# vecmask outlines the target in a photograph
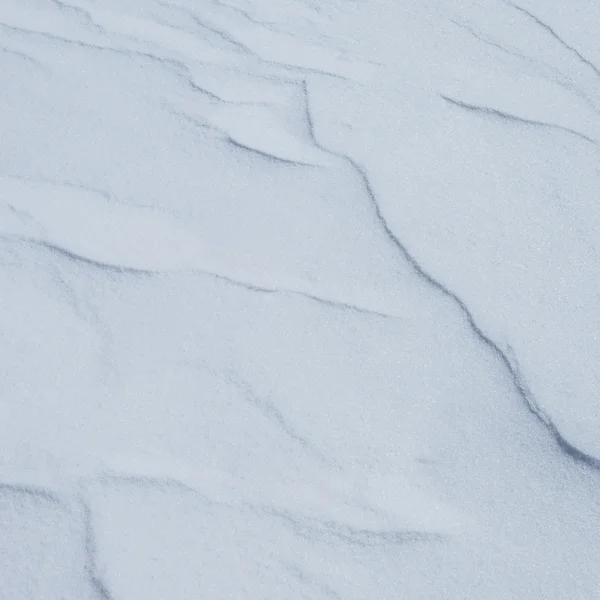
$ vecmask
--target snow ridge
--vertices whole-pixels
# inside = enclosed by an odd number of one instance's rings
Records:
[[[303,80],[303,87],[306,100],[306,107],[311,136],[316,146],[344,160],[352,166],[363,182],[367,194],[371,201],[377,219],[388,240],[393,244],[419,277],[452,301],[460,310],[464,316],[470,329],[475,335],[497,358],[499,362],[508,373],[513,383],[514,388],[528,410],[542,425],[567,457],[587,467],[600,471],[600,459],[584,452],[565,438],[560,432],[548,414],[543,410],[527,387],[515,361],[511,361],[499,345],[480,328],[467,305],[458,295],[425,270],[393,231],[386,220],[366,172],[355,160],[348,156],[332,152],[321,146],[317,139],[313,120],[310,109],[310,99],[307,80]],[[499,116],[529,123],[524,120],[499,113]],[[571,132],[595,144],[596,142],[581,134]],[[462,104],[445,97],[447,101],[460,105]],[[491,111],[494,115],[497,111],[485,108],[484,112]],[[548,124],[535,123],[533,124],[548,126]],[[468,104],[466,108],[473,109]]]

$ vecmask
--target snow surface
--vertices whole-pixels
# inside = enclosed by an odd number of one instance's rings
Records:
[[[600,3],[534,0],[320,0],[1,0],[0,16],[0,599],[103,600],[226,598],[309,599],[591,599],[600,597],[600,48]]]

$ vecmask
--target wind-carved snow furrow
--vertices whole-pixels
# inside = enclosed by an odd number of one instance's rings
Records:
[[[310,73],[330,77],[348,82],[352,80],[343,75],[332,70],[323,70],[314,66],[302,65],[268,59],[261,56],[253,49],[223,29],[207,23],[197,16],[193,10],[183,6],[163,0],[160,2],[162,6],[169,7],[182,11],[190,17],[197,25],[218,36],[226,42],[233,44],[239,48],[239,50],[256,59],[265,65],[275,66],[295,73]]]
[[[198,273],[214,277],[229,284],[241,287],[250,291],[267,294],[277,294],[301,297],[338,310],[345,310],[372,317],[376,317],[384,319],[394,319],[401,318],[401,316],[376,310],[372,308],[338,300],[331,299],[324,296],[320,296],[307,292],[298,290],[265,286],[251,283],[232,278],[220,273],[205,271],[194,271]]]
[[[466,31],[470,34],[475,38],[485,44],[495,48],[505,53],[518,58],[527,58],[523,54],[510,50],[501,44],[497,42],[490,39],[486,39],[480,32],[478,32],[468,24],[462,23],[454,19],[450,18],[449,21],[454,25]]]
[[[249,11],[245,10],[238,6],[224,2],[220,0],[213,0],[213,3],[218,6],[225,9],[236,13],[244,17],[248,21],[253,24],[258,26],[271,28],[274,23],[267,21],[260,21],[256,19],[251,15]]]
[[[364,547],[386,545],[400,545],[430,542],[444,542],[448,536],[439,533],[409,529],[396,529],[392,530],[378,529],[359,529],[341,522],[329,521],[308,517],[295,516],[288,511],[270,506],[254,506],[253,508],[265,514],[279,519],[290,525],[296,534],[309,539],[313,539],[318,536],[323,537],[331,537],[353,545]]]
[[[61,504],[61,498],[53,491],[37,485],[18,483],[0,482],[0,496],[4,494],[24,495],[34,500],[48,502],[55,505]]]
[[[573,459],[595,469],[600,470],[600,458],[587,454],[567,440],[560,432],[555,424],[547,413],[541,409],[530,390],[528,388],[520,371],[518,362],[514,357],[511,361],[505,353],[504,357],[513,378],[517,383],[521,396],[527,400],[527,405],[531,412],[542,422],[561,449],[569,456]]]
[[[61,246],[56,245],[48,241],[42,240],[35,240],[19,237],[11,237],[10,239],[22,241],[39,246],[55,254],[57,254],[75,263],[86,264],[102,271],[120,274],[124,274],[140,276],[149,276],[157,274],[156,272],[148,269],[129,267],[122,265],[103,262],[86,257],[73,252]]]
[[[299,434],[287,420],[281,411],[273,403],[259,397],[250,389],[248,385],[240,381],[235,376],[228,376],[226,381],[240,389],[248,402],[258,409],[268,420],[273,422],[292,440],[300,446],[308,453],[323,463],[333,467],[340,468],[338,463],[325,455],[317,446]]]
[[[98,572],[97,559],[97,545],[93,527],[93,520],[91,510],[86,502],[81,497],[80,501],[81,503],[84,531],[85,572],[92,587],[97,596],[102,600],[115,600],[107,586]]]
[[[402,318],[400,314],[389,313],[366,306],[355,304],[300,290],[264,285],[241,280],[221,273],[197,268],[167,269],[148,269],[133,267],[127,265],[104,262],[81,255],[46,240],[33,239],[22,236],[0,235],[0,239],[11,241],[22,242],[40,247],[74,263],[86,265],[104,272],[120,275],[147,277],[174,274],[192,274],[210,277],[234,286],[256,293],[299,297],[337,310],[348,311],[365,316],[386,319],[395,319]]]
[[[584,64],[593,70],[598,77],[600,77],[600,69],[596,65],[586,58],[575,48],[566,42],[547,24],[527,10],[507,0],[505,0],[506,3],[532,20],[538,25],[545,30],[566,49],[573,54]]]
[[[32,64],[39,68],[43,68],[42,63],[38,60],[30,56],[23,52],[18,51],[4,47],[3,46],[0,50],[1,53],[11,56],[15,56]]]
[[[67,3],[62,0],[51,0],[52,3],[57,6],[58,9],[62,11],[69,11],[73,13],[77,14],[83,17],[84,24],[89,25],[98,31],[104,31],[103,28],[94,22],[90,13],[90,12],[81,7],[72,5]]]
[[[214,94],[195,83],[190,75],[190,69],[184,61],[171,57],[162,56],[147,51],[130,48],[122,48],[76,39],[69,38],[48,32],[15,26],[8,23],[0,22],[0,27],[22,36],[37,36],[57,42],[97,51],[109,53],[128,58],[137,58],[155,63],[165,68],[171,73],[185,81],[192,91],[203,94],[209,99],[223,101]],[[94,22],[94,24],[102,33],[107,34],[108,32]],[[138,44],[142,43],[130,37]]]
[[[508,121],[524,125],[546,128],[562,131],[578,137],[588,142],[597,146],[598,142],[584,134],[570,128],[555,124],[533,120],[514,115],[489,107],[471,104],[440,94],[441,98],[448,103],[468,111],[502,119]]]
[[[145,492],[161,492],[167,494],[191,495],[195,500],[205,506],[220,507],[242,512],[247,511],[283,522],[298,536],[313,540],[317,537],[336,540],[364,547],[440,542],[447,540],[449,536],[435,531],[406,528],[389,529],[385,528],[356,527],[341,521],[293,513],[289,510],[276,505],[245,500],[236,493],[227,499],[217,499],[209,498],[204,491],[197,487],[197,482],[180,479],[171,475],[157,475],[149,473],[110,471],[105,471],[92,480],[101,485],[110,486],[118,490],[129,487]]]
[[[299,130],[284,117],[278,116],[273,101],[234,100],[223,97],[190,79],[189,83],[194,91],[204,94],[212,103],[206,112],[200,116],[187,114],[186,109],[163,102],[164,109],[171,114],[184,119],[195,126],[211,132],[220,138],[224,142],[235,148],[251,152],[274,163],[286,164],[293,167],[319,167],[328,166],[328,155],[315,150],[314,146],[305,138],[305,132]],[[289,80],[283,80],[281,85],[290,85]],[[297,80],[292,83],[297,86]]]
[[[302,585],[307,588],[319,590],[318,591],[320,595],[335,600],[342,600],[342,596],[340,595],[333,589],[325,583],[317,581],[300,569],[297,565],[293,565],[285,563],[281,563],[284,568]]]
[[[270,160],[280,160],[293,165],[322,166],[323,157],[312,155],[301,139],[280,124],[274,127],[272,123],[272,117],[267,110],[257,113],[254,117],[226,114],[227,108],[222,111],[217,110],[213,116],[214,123],[208,117],[205,126],[212,126],[227,139],[241,148],[254,151]],[[155,61],[175,76],[184,80],[193,92],[203,94],[208,101],[213,101],[237,111],[241,106],[256,107],[257,103],[238,103],[225,101],[217,95],[196,82],[188,64],[185,59],[162,56],[158,52],[141,49],[114,46],[100,42],[92,43],[88,40],[66,38],[50,32],[26,29],[12,25],[0,23],[0,25],[22,35],[39,35],[55,41],[106,52],[112,52],[118,55]],[[336,77],[340,75],[332,72],[322,72],[312,67],[269,61],[258,55],[254,49],[239,41],[220,28],[206,23],[195,15],[193,11],[170,3],[162,2],[163,6],[180,9],[186,13],[197,25],[229,44],[236,53],[242,53],[265,65],[274,65],[286,74],[312,72]],[[138,38],[134,35],[125,33],[119,29],[118,32],[137,45],[143,45],[147,40]],[[110,25],[114,19],[109,18],[105,27],[99,26],[103,36],[110,36],[111,30]],[[298,78],[286,76],[287,80],[297,84]],[[91,20],[100,17],[89,12]],[[192,62],[202,62],[192,56]],[[265,130],[270,133],[265,140]],[[155,42],[150,35],[150,43]]]
[[[288,165],[300,167],[316,167],[320,166],[313,163],[285,158],[245,144],[231,137],[227,137],[227,142],[235,147],[258,155],[266,159],[275,163],[287,164]]]
[[[178,10],[185,14],[200,28],[210,32],[217,36],[227,43],[234,47],[237,51],[246,54],[253,54],[252,50],[238,40],[230,36],[225,32],[219,29],[213,27],[207,24],[197,17],[193,10],[187,8],[171,2],[167,2],[163,0],[158,0],[158,4],[165,8]]]
[[[443,543],[450,539],[450,535],[433,530],[407,527],[390,527],[387,523],[380,527],[376,525],[363,527],[349,524],[344,521],[311,514],[300,514],[274,504],[246,500],[236,489],[230,489],[224,494],[219,494],[214,498],[209,498],[204,490],[199,488],[196,481],[183,480],[170,475],[155,475],[147,473],[107,471],[92,480],[98,484],[111,487],[116,491],[126,493],[128,489],[136,488],[145,493],[159,492],[170,495],[190,496],[194,501],[205,507],[221,507],[239,514],[252,513],[257,516],[275,520],[285,525],[294,535],[312,541],[319,540],[329,544],[341,543],[363,548],[398,546],[421,544]],[[111,597],[108,589],[98,574],[95,562],[96,544],[92,529],[91,514],[88,509],[86,520],[90,541],[87,555],[91,573],[108,596],[102,596],[107,599]]]
[[[4,22],[0,22],[0,28],[25,36],[36,36],[63,43],[72,44],[80,47],[91,48],[101,50],[114,51],[116,50],[88,42],[68,38],[49,32],[26,28],[14,25]]]
[[[577,87],[571,79],[557,68],[552,65],[539,61],[513,48],[509,48],[479,31],[467,24],[462,23],[452,18],[448,20],[454,25],[466,31],[477,40],[504,53],[527,63],[533,67],[543,79],[550,82],[558,85],[569,92],[574,94],[584,101],[587,106],[596,113],[600,115],[600,111],[592,100],[581,90]],[[553,76],[549,76],[544,70],[549,71]]]
[[[208,498],[196,488],[173,476],[169,475],[154,475],[113,471],[105,471],[95,480],[99,483],[116,487],[131,486],[147,491],[175,492],[182,494],[192,494],[197,497],[205,504],[218,504]]]
[[[285,434],[292,440],[299,444],[304,449],[308,451],[324,462],[330,463],[331,461],[321,452],[304,438],[296,432],[292,426],[287,421],[280,410],[274,404],[259,398],[253,394],[248,395],[250,403],[259,409],[270,421],[274,421]]]
[[[226,100],[213,91],[195,81],[193,70],[197,63],[204,64],[195,54],[203,52],[180,51],[174,43],[173,50],[177,53],[177,58],[166,58],[161,55],[161,51],[152,49],[150,54],[186,82],[193,91],[204,95],[208,101],[209,107],[204,126],[211,127],[222,134],[225,140],[240,148],[253,151],[269,160],[286,162],[292,165],[322,166],[323,156],[315,156],[314,147],[307,148],[300,136],[291,131],[289,123],[274,122],[276,111],[271,111],[272,103],[240,102]],[[118,25],[118,20],[114,13],[99,11],[91,13],[91,17],[103,25],[105,33],[111,34],[115,32],[138,45],[149,43],[155,45],[164,33],[161,29],[157,32],[152,29],[153,23],[149,23],[149,31],[144,30],[144,22],[133,18],[129,33],[126,20],[124,25]],[[241,53],[266,64],[267,61],[256,55],[254,50],[230,35],[226,30],[216,27],[200,18],[191,10],[171,3],[161,2],[161,6],[182,11],[200,28],[205,36],[207,31],[227,44],[224,52]],[[169,27],[171,32],[167,38],[167,46],[171,43],[174,29]],[[278,64],[278,69],[288,74],[289,69],[283,68]],[[246,111],[254,113],[249,115]]]
[[[566,456],[587,467],[600,471],[600,459],[581,450],[562,435],[550,417],[539,405],[533,394],[527,387],[515,361],[511,361],[508,356],[493,339],[486,334],[477,323],[471,311],[463,300],[453,291],[426,271],[395,234],[387,222],[365,170],[350,156],[330,151],[324,147],[318,142],[311,113],[310,102],[307,80],[303,84],[307,115],[311,136],[316,146],[322,151],[329,152],[350,164],[356,172],[362,181],[367,195],[371,202],[376,218],[389,241],[394,245],[416,274],[433,288],[440,292],[449,299],[458,307],[465,318],[470,329],[475,335],[496,357],[508,374],[518,395],[527,409],[543,426]],[[455,102],[448,98],[448,102]]]
[[[103,45],[77,39],[69,38],[45,31],[24,28],[4,22],[0,22],[0,27],[12,32],[25,36],[41,37],[49,40],[61,43],[122,56],[129,58],[139,58],[148,60],[160,64],[177,75],[182,76],[182,69],[186,74],[189,68],[181,61],[168,57],[163,57],[145,51],[127,48],[121,48]]]
[[[268,287],[249,283],[239,280],[217,273],[205,271],[198,271],[198,273],[214,277],[229,284],[241,287],[250,291],[266,294],[276,294],[294,296],[307,299],[334,309],[348,311],[363,315],[385,319],[394,319],[401,318],[400,315],[379,311],[368,307],[332,299],[302,291],[283,288]]]
[[[303,42],[303,40],[292,32],[289,28],[284,28],[282,22],[260,20],[252,16],[250,12],[232,4],[219,0],[213,0],[214,4],[226,10],[229,10],[239,15],[249,23],[254,26],[258,26],[274,33],[288,36]],[[332,37],[320,30],[318,36],[320,43],[316,43],[311,39],[311,43],[328,51],[334,46],[338,48],[342,40]],[[384,66],[383,63],[370,60],[368,62],[375,66]],[[310,22],[313,27],[318,25],[311,18]]]

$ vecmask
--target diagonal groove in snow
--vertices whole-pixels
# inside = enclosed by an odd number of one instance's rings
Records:
[[[342,596],[335,591],[332,587],[320,581],[317,581],[316,577],[304,572],[299,566],[281,562],[282,566],[289,572],[291,576],[298,580],[301,584],[309,589],[316,589],[319,593],[327,598],[330,598],[334,600],[342,600]]]
[[[214,34],[227,43],[230,44],[239,51],[246,54],[253,54],[252,50],[238,40],[219,29],[211,26],[199,19],[195,13],[191,10],[174,3],[163,0],[158,0],[158,4],[166,8],[174,9],[183,12],[199,27]]]
[[[94,22],[90,13],[90,12],[81,7],[72,5],[67,3],[62,0],[50,0],[60,11],[66,12],[68,11],[81,16],[84,24],[90,26],[98,31],[103,31],[103,29]]]
[[[27,54],[26,53],[4,47],[0,47],[0,52],[7,55],[15,56],[24,60],[34,65],[39,68],[43,68],[42,63],[38,60]]]
[[[53,504],[61,504],[61,498],[53,491],[37,485],[17,483],[0,482],[0,495],[8,493],[9,494],[13,494],[24,495],[34,500],[49,502]]]
[[[97,545],[94,533],[93,526],[92,513],[90,508],[82,497],[80,500],[83,516],[84,536],[85,566],[85,572],[97,596],[102,600],[115,600],[113,596],[98,572],[97,559]]]
[[[323,305],[333,309],[350,311],[358,314],[385,319],[395,319],[402,318],[400,314],[389,313],[353,303],[327,297],[298,289],[289,289],[244,281],[218,272],[200,269],[172,269],[154,270],[104,262],[81,255],[48,241],[17,236],[0,235],[0,239],[25,242],[42,248],[78,264],[83,264],[108,273],[147,277],[178,273],[203,275],[257,293],[300,297]]]
[[[600,471],[600,459],[583,451],[566,439],[560,432],[549,415],[539,405],[533,394],[527,387],[516,362],[509,359],[507,355],[494,340],[485,333],[477,323],[471,311],[463,300],[453,291],[426,271],[392,230],[383,213],[365,170],[350,156],[331,151],[321,145],[317,140],[314,123],[311,113],[308,84],[305,79],[303,84],[307,114],[311,137],[318,148],[344,160],[352,166],[362,181],[366,192],[371,202],[376,218],[389,241],[394,245],[416,274],[428,284],[448,298],[458,307],[465,318],[470,329],[481,342],[493,353],[509,375],[515,390],[527,409],[543,426],[566,456],[586,466]],[[595,144],[596,142],[580,134],[576,134]],[[499,111],[489,110],[494,114]],[[516,116],[516,121],[523,121]],[[445,99],[450,102],[456,102],[449,99]],[[499,116],[505,116],[502,112]]]
[[[107,46],[82,40],[65,37],[57,34],[45,31],[25,28],[0,21],[0,28],[23,36],[44,38],[52,41],[87,49],[119,55],[129,58],[133,57],[148,60],[160,64],[178,75],[188,72],[188,67],[181,61],[168,57],[162,57],[152,53],[140,50]]]
[[[472,36],[483,43],[499,50],[505,53],[518,58],[524,59],[529,58],[522,54],[511,49],[510,49],[489,37],[484,37],[483,33],[477,31],[467,23],[462,23],[450,17],[449,20],[453,25],[466,31]]]
[[[106,53],[128,58],[136,58],[158,64],[174,75],[184,80],[193,91],[204,94],[207,98],[224,102],[219,97],[199,85],[192,79],[188,65],[182,60],[167,56],[161,56],[152,52],[139,49],[113,46],[65,37],[54,33],[33,29],[29,29],[3,22],[0,22],[0,28],[19,35],[29,37],[40,37],[51,41]],[[105,33],[100,27],[100,32]]]
[[[239,6],[220,0],[213,0],[213,3],[223,9],[236,13],[253,26],[257,26],[273,33],[284,35],[302,42],[302,38],[296,35],[289,29],[283,27],[281,22],[275,21],[267,21],[253,17],[249,11],[243,9]],[[332,37],[327,33],[319,31],[319,44],[313,38],[310,43],[314,46],[319,47],[326,51],[330,51],[332,47],[340,45],[341,39]],[[383,63],[372,60],[366,60],[361,55],[360,60],[372,65],[382,67]],[[311,26],[317,26],[317,23],[311,20]],[[312,7],[308,7],[312,10],[319,10]]]
[[[545,80],[558,85],[564,89],[575,94],[585,102],[588,107],[596,113],[600,115],[600,111],[594,103],[583,90],[579,89],[570,77],[562,72],[556,67],[518,51],[516,48],[508,47],[486,34],[477,30],[469,24],[460,22],[451,18],[448,20],[457,27],[466,31],[481,43],[497,49],[502,52],[518,59],[533,66],[541,77]],[[554,76],[550,77],[545,71],[549,71]]]
[[[315,534],[328,535],[350,544],[364,547],[378,545],[400,545],[427,542],[441,542],[446,540],[447,536],[435,532],[421,531],[414,529],[359,529],[345,523],[308,517],[295,516],[288,511],[270,506],[254,506],[254,510],[259,510],[265,514],[279,519],[290,525],[297,535],[314,539]]]
[[[132,486],[147,491],[176,492],[182,494],[193,494],[201,500],[203,504],[220,504],[211,500],[194,487],[172,475],[154,475],[116,471],[103,471],[97,478],[96,481],[101,484],[115,486],[115,487]]]
[[[442,543],[450,539],[450,535],[429,529],[420,529],[416,527],[362,527],[349,524],[342,520],[324,515],[318,516],[294,512],[280,505],[253,501],[245,499],[238,489],[227,499],[208,497],[205,491],[198,487],[196,481],[169,475],[159,475],[143,472],[105,471],[91,480],[101,485],[110,486],[124,493],[129,489],[136,488],[145,493],[158,492],[166,494],[191,495],[197,503],[205,507],[218,507],[244,514],[248,512],[281,522],[297,536],[313,541],[317,539],[339,541],[358,547],[391,546],[400,546],[427,543]],[[86,550],[89,577],[95,577],[95,587],[101,587],[107,595],[102,597],[106,600],[113,598],[106,586],[97,574],[96,555],[96,543],[93,535],[91,510],[84,502],[86,533]]]
[[[255,394],[251,388],[245,383],[230,375],[226,380],[240,389],[243,393],[245,398],[269,420],[273,422],[293,441],[303,448],[304,450],[323,463],[333,467],[340,468],[336,461],[329,458],[313,443],[298,433],[291,423],[290,424],[280,409],[274,403]]]
[[[566,42],[548,25],[529,11],[507,0],[504,0],[507,4],[528,17],[545,30],[565,48],[574,55],[584,64],[593,70],[596,75],[600,77],[600,69],[593,63],[582,55],[578,50]]]
[[[232,35],[220,28],[206,22],[197,16],[193,10],[175,3],[169,2],[162,0],[160,4],[166,7],[170,7],[183,12],[189,16],[197,25],[218,36],[226,42],[234,44],[241,51],[267,65],[278,67],[282,69],[286,69],[291,72],[308,73],[330,77],[349,82],[353,80],[343,75],[332,70],[323,70],[313,66],[301,65],[268,59],[260,55],[254,50]]]
[[[441,98],[450,104],[471,112],[477,113],[488,116],[495,117],[505,120],[514,122],[519,124],[558,130],[574,135],[584,140],[597,146],[598,142],[584,134],[570,128],[550,123],[540,121],[532,120],[508,113],[489,107],[471,104],[440,94]]]
[[[258,155],[266,159],[275,163],[285,164],[300,167],[319,167],[320,165],[311,162],[291,159],[282,157],[275,154],[245,144],[229,136],[227,138],[227,142],[235,147]]]
[[[108,272],[141,276],[150,276],[157,273],[151,270],[138,268],[129,267],[122,265],[107,263],[103,262],[79,255],[63,247],[44,240],[29,239],[20,237],[16,238],[11,236],[13,239],[17,239],[25,241],[30,244],[34,244],[51,252],[62,256],[74,262],[87,264],[103,271]],[[3,236],[4,240],[9,236]]]

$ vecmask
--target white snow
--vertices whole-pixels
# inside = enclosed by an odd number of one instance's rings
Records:
[[[0,599],[329,598],[594,599],[600,594],[600,443],[600,166],[600,52],[594,31],[595,3],[435,1],[247,0],[4,0],[0,13]]]

